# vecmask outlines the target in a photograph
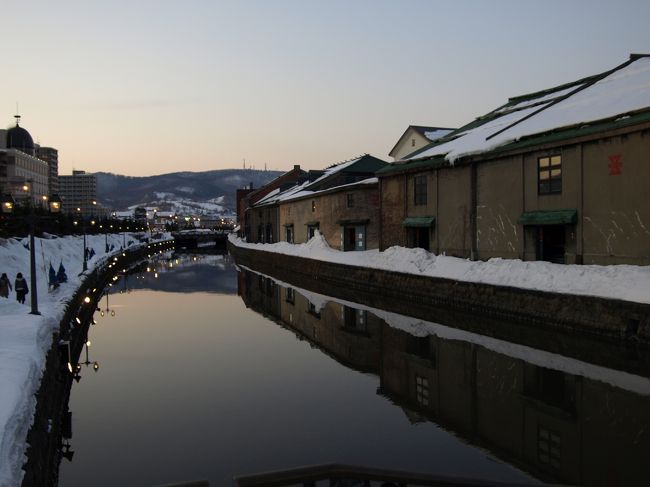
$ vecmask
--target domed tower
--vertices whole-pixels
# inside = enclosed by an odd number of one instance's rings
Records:
[[[16,121],[16,125],[8,129],[6,133],[6,148],[10,149],[11,148],[19,150],[35,157],[35,148],[33,140],[28,131],[19,126],[20,119],[20,115],[15,115]]]

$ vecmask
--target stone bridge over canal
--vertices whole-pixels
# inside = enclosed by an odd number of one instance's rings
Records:
[[[175,247],[178,249],[184,248],[189,249],[195,249],[201,247],[212,247],[212,246],[225,249],[227,245],[228,232],[218,231],[200,230],[185,230],[172,233],[175,243]]]

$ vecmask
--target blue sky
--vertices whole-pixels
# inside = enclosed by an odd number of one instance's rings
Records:
[[[625,61],[631,52],[650,52],[650,2],[644,1],[430,1],[168,1],[22,1],[3,5],[4,69],[1,110],[5,126],[11,125],[18,101],[24,125],[40,143],[60,149],[60,173],[69,174],[72,168],[135,175],[148,175],[185,170],[198,171],[247,166],[284,170],[297,164],[317,169],[366,152],[388,160],[388,152],[408,125],[459,126],[505,102],[508,97],[534,91],[609,69]]]

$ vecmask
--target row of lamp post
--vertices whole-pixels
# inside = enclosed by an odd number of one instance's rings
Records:
[[[35,230],[36,220],[43,217],[37,216],[34,211],[33,192],[33,182],[29,181],[30,185],[24,185],[22,189],[29,192],[29,215],[27,219],[29,226],[30,272],[31,300],[31,309],[30,314],[39,315],[36,277],[35,246]],[[59,214],[61,210],[61,200],[58,195],[53,195],[48,201],[47,197],[42,198],[48,202],[49,213],[53,215]],[[13,213],[15,203],[11,195],[3,195],[1,204],[2,212],[8,214]]]

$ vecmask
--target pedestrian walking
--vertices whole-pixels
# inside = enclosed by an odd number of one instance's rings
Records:
[[[9,279],[5,272],[0,277],[0,297],[8,298],[9,296],[9,292],[13,289]]]
[[[22,274],[19,272],[16,277],[14,288],[15,288],[17,301],[22,304],[24,304],[26,295],[29,291],[27,283]]]

